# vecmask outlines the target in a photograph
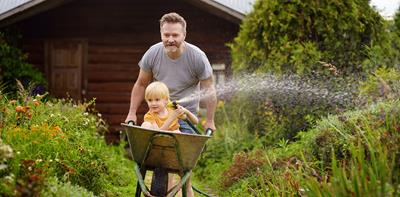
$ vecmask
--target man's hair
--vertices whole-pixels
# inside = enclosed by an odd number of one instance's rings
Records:
[[[163,24],[168,23],[179,23],[181,24],[183,28],[183,32],[186,33],[186,22],[184,18],[178,14],[174,12],[171,12],[173,13],[164,14],[160,20],[160,30],[163,25]]]
[[[148,85],[145,91],[145,98],[146,100],[157,97],[164,99],[165,99],[169,100],[169,91],[167,86],[162,82],[156,81],[157,82],[153,82]]]

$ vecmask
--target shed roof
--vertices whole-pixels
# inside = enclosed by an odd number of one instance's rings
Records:
[[[12,9],[28,2],[32,0],[3,0],[1,1],[0,2],[0,14],[4,13]]]
[[[223,5],[231,8],[232,9],[236,10],[241,13],[244,14],[245,14],[249,13],[252,9],[253,3],[254,5],[255,0],[214,0],[214,1],[219,3]]]
[[[52,8],[71,0],[0,0],[0,26],[14,22],[30,16],[35,14]],[[185,0],[191,3],[207,9],[211,9],[212,12],[217,10],[222,13],[223,17],[228,19],[232,18],[239,21],[243,19],[244,15],[250,11],[255,0]]]

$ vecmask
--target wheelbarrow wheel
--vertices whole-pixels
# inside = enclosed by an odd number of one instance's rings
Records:
[[[151,194],[155,196],[166,196],[168,188],[168,173],[165,169],[161,168],[156,168],[153,172],[152,180],[151,185]]]

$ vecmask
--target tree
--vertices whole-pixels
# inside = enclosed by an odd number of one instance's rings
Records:
[[[234,71],[263,72],[285,73],[292,72],[299,74],[305,74],[321,70],[322,66],[321,62],[326,62],[334,65],[344,73],[362,72],[368,69],[361,66],[364,61],[368,56],[366,49],[381,41],[385,33],[385,20],[369,4],[369,0],[348,0],[344,1],[338,0],[258,0],[255,4],[253,10],[243,22],[238,36],[231,45]]]

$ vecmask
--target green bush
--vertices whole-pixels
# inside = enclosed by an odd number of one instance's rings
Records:
[[[368,75],[365,81],[362,81],[359,88],[360,96],[365,102],[369,103],[373,103],[379,101],[398,98],[400,97],[400,71],[396,69],[392,68],[388,69],[389,68],[379,68],[374,72]]]
[[[6,89],[3,91],[13,94],[17,92],[18,88],[16,80],[21,81],[25,87],[32,85],[39,86],[43,88],[47,87],[47,82],[42,73],[31,65],[32,64],[27,63],[27,59],[28,55],[23,53],[20,49],[10,44],[6,38],[3,32],[0,32],[0,83],[6,85]],[[44,93],[44,90],[40,90],[40,93]]]
[[[397,35],[400,36],[400,7],[399,7],[396,12],[396,13],[394,17],[394,33],[395,31]]]
[[[276,0],[260,0],[255,3],[253,11],[247,16],[241,26],[239,34],[232,45],[233,67],[235,71],[250,71],[282,73],[292,72],[300,74],[305,74],[324,70],[319,61],[331,63],[337,67],[341,72],[349,74],[353,72],[363,72],[368,71],[360,66],[367,57],[365,53],[365,47],[371,47],[380,42],[385,35],[385,27],[383,18],[369,6],[369,1],[363,0],[337,1],[333,2],[329,0],[317,1],[309,0],[305,1],[295,0],[280,1]]]
[[[58,181],[59,180],[55,177],[51,178],[49,178],[47,183],[46,188],[41,195],[41,196],[48,197],[60,196],[77,197],[85,196],[88,197],[93,197],[95,196],[92,192],[88,191],[84,188],[74,185],[69,182],[66,183]]]
[[[107,196],[123,196],[132,194],[135,187],[133,167],[133,163],[124,157],[124,143],[117,147],[111,147],[107,145],[101,132],[104,126],[104,121],[95,114],[88,113],[89,109],[94,103],[87,103],[77,104],[67,100],[43,101],[42,96],[24,97],[17,100],[9,100],[4,96],[0,94],[4,114],[1,130],[1,140],[13,148],[13,157],[5,162],[6,168],[0,171],[0,195],[11,195],[22,196],[34,194],[38,195],[44,192],[49,194],[59,193],[68,188],[73,188],[78,192]],[[77,188],[84,188],[84,191]],[[57,178],[57,182],[52,179]]]

